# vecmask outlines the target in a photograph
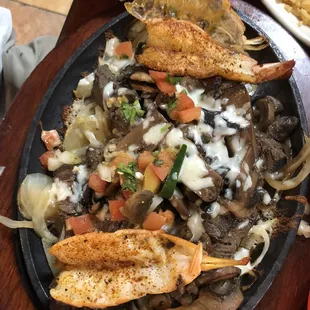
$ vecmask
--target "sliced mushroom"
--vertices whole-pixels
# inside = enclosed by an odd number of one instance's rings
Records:
[[[256,107],[259,111],[260,113],[260,117],[258,122],[257,127],[260,131],[265,132],[272,123],[274,122],[275,118],[275,107],[274,100],[270,100],[268,97],[261,99],[256,102]]]
[[[132,88],[136,90],[145,92],[146,93],[157,93],[159,90],[156,88],[146,84],[132,83],[131,84]]]
[[[235,285],[229,295],[219,297],[218,295],[212,292],[206,287],[200,290],[198,299],[188,306],[182,306],[174,309],[179,310],[216,310],[220,309],[223,310],[227,310],[238,309],[243,300],[243,295],[240,289],[239,285]]]
[[[148,83],[155,84],[155,83],[151,76],[148,74],[144,72],[137,72],[133,73],[130,77],[130,79],[136,81],[140,82],[144,82]]]
[[[131,222],[137,224],[139,224],[143,222],[147,215],[153,200],[154,195],[151,191],[145,190],[141,191],[139,191],[135,193],[126,201],[125,205],[121,211],[124,216]]]

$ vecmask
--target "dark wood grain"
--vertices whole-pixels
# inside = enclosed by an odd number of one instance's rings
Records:
[[[103,24],[123,10],[122,4],[115,0],[75,0],[60,37],[61,42],[42,62],[31,75],[20,90],[0,127],[0,166],[6,166],[4,172],[0,177],[0,214],[10,217],[12,213],[14,187],[22,150],[29,126],[39,104],[49,85],[59,70],[78,46],[83,42]],[[310,249],[309,242],[302,238],[298,238],[291,251],[280,273],[265,296],[257,307],[258,310],[289,310],[294,309],[298,310],[305,309],[307,297],[310,286],[310,278],[308,270],[308,266],[310,259]],[[13,250],[12,232],[0,224],[0,236],[1,240],[0,255],[1,259],[0,268],[0,281],[1,285],[0,296],[0,309],[28,310],[35,309],[22,284]],[[259,0],[249,2],[264,10]],[[306,103],[306,111],[310,111],[310,101]],[[307,120],[310,121],[310,115]]]

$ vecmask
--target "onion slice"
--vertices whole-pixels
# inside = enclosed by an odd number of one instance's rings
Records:
[[[16,221],[6,217],[0,215],[0,223],[7,227],[12,229],[21,228],[27,228],[34,229],[34,225],[32,221]]]
[[[281,191],[288,190],[296,187],[303,182],[305,178],[309,175],[310,171],[310,159],[307,159],[307,161],[300,171],[296,177],[286,180],[275,180],[269,173],[265,174],[265,179],[269,185],[276,189],[276,190]]]

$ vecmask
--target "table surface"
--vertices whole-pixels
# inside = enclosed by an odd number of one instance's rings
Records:
[[[75,0],[73,4],[59,39],[63,43],[57,45],[55,49],[44,59],[21,88],[0,127],[0,166],[6,167],[0,179],[0,190],[1,196],[0,215],[12,217],[12,207],[15,201],[14,194],[16,190],[16,178],[21,154],[28,129],[38,106],[51,81],[76,48],[100,27],[110,19],[123,11],[123,5],[115,0]],[[306,309],[307,296],[310,286],[310,279],[308,268],[310,257],[310,250],[309,243],[303,238],[298,237],[282,269],[271,287],[257,307],[257,310],[269,309],[276,310],[297,310]],[[1,240],[0,255],[1,262],[0,267],[0,279],[1,283],[0,300],[0,309],[28,310],[35,309],[24,288],[23,283],[26,279],[20,277],[19,268],[22,268],[22,262],[16,262],[14,251],[13,239],[15,233],[0,224],[0,236]],[[262,10],[265,10],[259,0],[249,1]],[[306,110],[310,110],[310,101],[306,103]],[[306,49],[309,55],[310,50]]]

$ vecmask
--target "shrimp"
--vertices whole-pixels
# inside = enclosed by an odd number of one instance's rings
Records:
[[[133,229],[121,230],[114,233],[102,233],[94,232],[69,238],[57,243],[50,249],[50,253],[55,256],[63,268],[57,279],[57,285],[49,291],[51,296],[58,301],[78,307],[103,308],[114,306],[142,297],[148,294],[155,294],[168,293],[176,290],[179,285],[187,285],[199,276],[202,271],[230,266],[247,264],[250,258],[245,258],[239,261],[228,259],[222,259],[210,257],[203,251],[201,243],[197,245],[183,239],[167,234],[162,231],[152,231]]]

